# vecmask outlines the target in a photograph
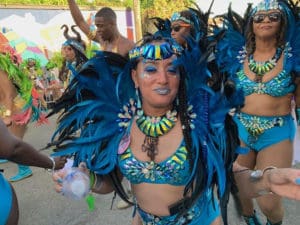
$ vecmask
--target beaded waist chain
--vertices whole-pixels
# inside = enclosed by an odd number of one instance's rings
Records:
[[[265,132],[265,131],[274,127],[279,127],[283,126],[284,122],[284,117],[282,116],[269,117],[261,116],[255,116],[243,113],[238,113],[237,116],[241,123],[246,129],[250,135],[256,138]]]

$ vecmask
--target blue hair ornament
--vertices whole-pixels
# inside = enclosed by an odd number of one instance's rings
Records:
[[[281,10],[282,8],[277,0],[264,0],[260,2],[257,5],[252,11],[251,15],[253,15],[259,11],[263,11],[276,10]]]
[[[79,43],[79,42],[75,40],[70,39],[66,41],[61,45],[64,46],[71,46],[78,50],[80,52],[85,55],[85,51],[83,45]]]
[[[192,21],[182,16],[181,15],[179,12],[175,12],[175,14],[174,12],[170,19],[172,23],[173,22],[180,20],[188,24],[193,25],[194,25]]]
[[[130,60],[133,60],[142,57],[145,59],[154,60],[160,60],[169,58],[173,55],[181,55],[183,48],[179,45],[176,43],[163,42],[161,43],[151,43],[141,46],[136,47],[129,52],[129,56]]]

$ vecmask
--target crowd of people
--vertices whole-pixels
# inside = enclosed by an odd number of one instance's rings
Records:
[[[90,30],[74,0],[68,0],[71,14],[76,24],[89,39],[98,42],[102,48],[89,60],[85,54],[85,45],[75,27],[70,27],[77,37],[70,37],[68,26],[62,25],[66,39],[61,52],[65,60],[59,76],[61,82],[49,85],[48,89],[65,90],[52,105],[48,117],[59,113],[56,130],[49,145],[55,152],[52,159],[38,153],[30,146],[8,134],[4,124],[10,129],[15,125],[24,127],[33,120],[31,115],[26,121],[20,116],[24,107],[15,110],[13,99],[23,95],[16,86],[9,72],[1,67],[0,74],[8,81],[0,85],[3,96],[12,93],[9,97],[0,99],[1,106],[6,106],[1,112],[3,121],[0,125],[3,141],[0,147],[0,157],[28,165],[56,169],[62,168],[66,162],[66,157],[74,159],[74,165],[90,179],[89,189],[97,194],[117,193],[124,203],[124,207],[133,206],[132,225],[210,225],[231,224],[227,215],[228,202],[231,195],[240,207],[240,213],[247,225],[263,225],[253,205],[254,198],[268,225],[283,225],[284,215],[282,198],[300,200],[300,170],[292,168],[293,144],[300,115],[300,97],[299,76],[300,72],[299,49],[300,10],[297,3],[286,0],[264,0],[255,6],[250,4],[243,17],[229,7],[228,12],[214,17],[211,23],[211,7],[206,13],[197,7],[174,13],[169,19],[156,17],[153,21],[157,28],[156,32],[145,34],[143,38],[135,43],[120,34],[117,25],[115,11],[105,6],[96,13],[95,20],[96,31]],[[17,224],[17,215],[12,213],[16,202],[9,185],[1,175],[0,179],[4,181],[2,194],[8,196],[5,203],[0,203],[0,208],[8,205],[9,210],[3,211],[3,224]],[[67,170],[61,170],[52,174],[57,193],[63,193],[63,182]],[[8,156],[15,146],[22,148],[16,156]],[[36,83],[32,83],[30,91],[43,88]],[[9,61],[9,65],[18,70],[15,62]],[[4,151],[1,146],[13,146]],[[10,54],[2,54],[8,61]],[[25,152],[33,158],[24,157]],[[32,94],[32,98],[41,96]],[[297,117],[293,117],[294,109]]]

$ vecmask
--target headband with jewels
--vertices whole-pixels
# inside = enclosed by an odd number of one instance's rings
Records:
[[[173,12],[173,16],[172,14],[170,21],[171,19],[171,23],[172,22],[180,20],[183,21],[183,22],[188,24],[193,25],[193,22],[189,19],[186,18],[182,16],[181,15],[179,12],[175,12],[174,14]]]
[[[129,56],[130,60],[133,60],[142,57],[145,59],[154,60],[160,60],[169,58],[173,55],[179,55],[182,53],[183,49],[181,46],[174,42],[175,43],[163,42],[158,42],[156,43],[148,43],[144,45],[136,47],[129,52]]]
[[[77,41],[72,39],[69,39],[63,43],[62,46],[71,46],[78,50],[79,52],[85,55],[85,51],[83,45],[81,44]]]
[[[256,12],[261,11],[277,10],[281,10],[282,8],[277,0],[264,0],[259,3],[258,4],[252,11],[252,15],[254,15]]]

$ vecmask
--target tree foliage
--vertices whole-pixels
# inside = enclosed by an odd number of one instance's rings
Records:
[[[141,0],[141,9],[143,24],[142,22],[143,26],[142,28],[144,32],[146,31],[150,31],[155,27],[151,27],[152,23],[149,23],[149,18],[157,17],[164,18],[170,18],[173,13],[176,12],[180,11],[187,8],[187,7],[191,6],[192,2],[191,0]]]
[[[145,16],[149,17],[149,18],[158,16],[162,18],[169,18],[174,12],[183,10],[187,7],[191,6],[192,2],[191,0],[142,0],[142,11],[144,15]]]

